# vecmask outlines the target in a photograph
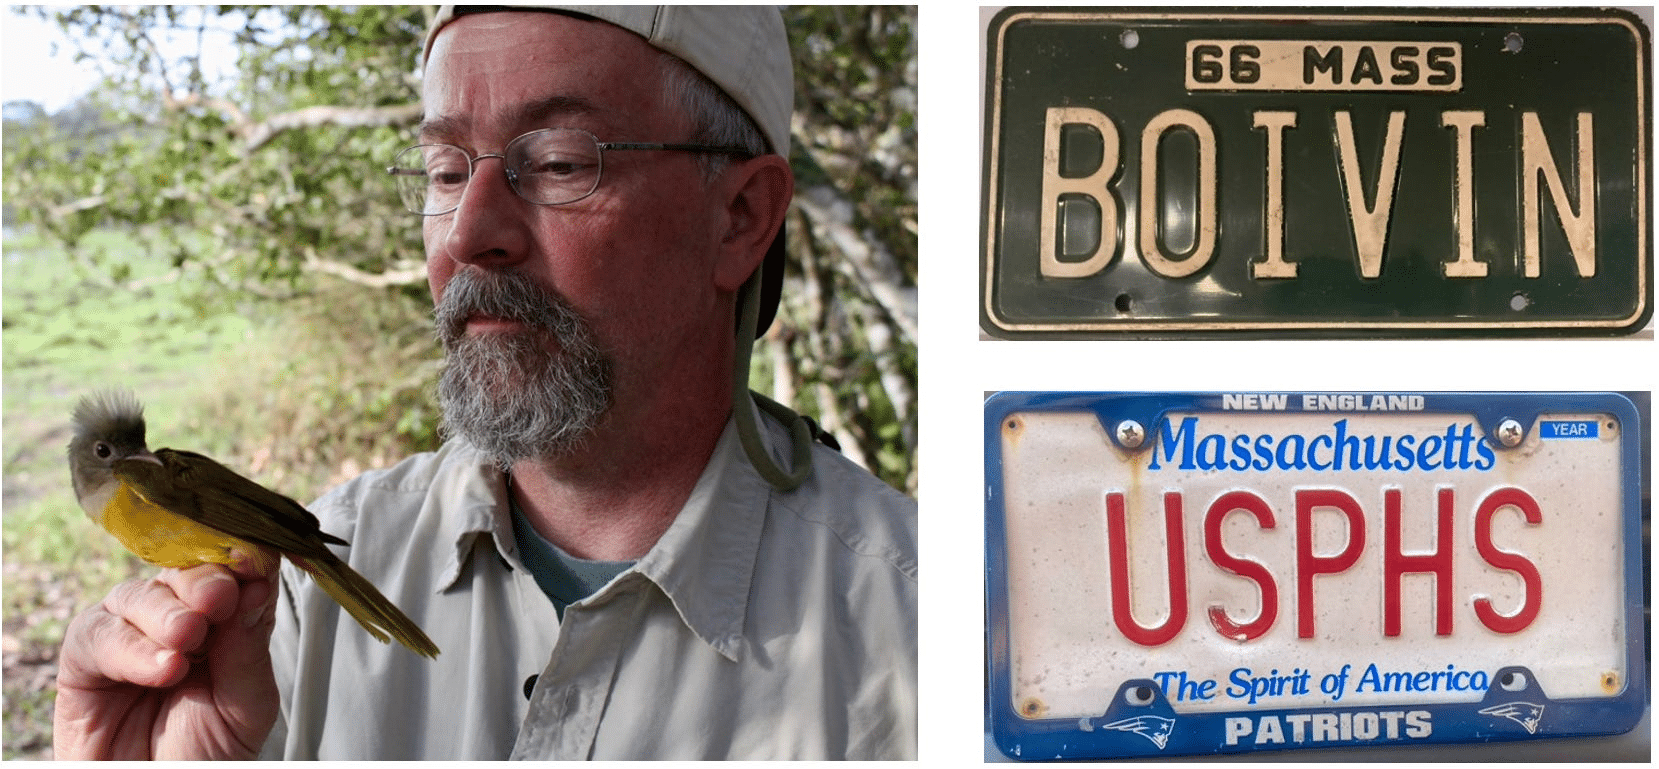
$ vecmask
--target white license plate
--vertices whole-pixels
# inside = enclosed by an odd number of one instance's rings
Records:
[[[1638,415],[1628,399],[1606,394],[1022,394],[997,395],[986,406],[988,586],[992,730],[999,747],[1017,759],[1146,756],[1363,745],[1445,743],[1618,733],[1641,717],[1647,687],[1641,606],[1642,562]]]

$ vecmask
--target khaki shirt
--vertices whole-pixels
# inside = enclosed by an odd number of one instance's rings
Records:
[[[647,554],[597,593],[568,607],[562,623],[516,552],[502,473],[462,440],[346,483],[311,506],[326,530],[353,543],[336,551],[419,624],[443,651],[434,662],[372,638],[290,563],[282,565],[283,600],[271,644],[282,708],[264,755],[297,759],[905,759],[917,752],[917,561],[915,504],[826,447],[815,447],[813,476],[795,492],[777,493],[753,471],[729,422],[708,465],[676,520]],[[765,419],[775,457],[787,442],[780,428]]]

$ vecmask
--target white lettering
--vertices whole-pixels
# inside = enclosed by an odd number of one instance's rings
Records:
[[[1262,717],[1256,738],[1255,744],[1259,745],[1266,744],[1283,744],[1285,740],[1280,722],[1275,716]]]
[[[1153,272],[1164,277],[1177,278],[1189,276],[1208,264],[1214,253],[1218,227],[1217,194],[1217,144],[1213,128],[1202,116],[1192,110],[1174,109],[1161,113],[1148,122],[1141,136],[1139,214],[1138,228],[1141,258]],[[1158,150],[1163,135],[1174,128],[1184,128],[1194,132],[1198,148],[1198,193],[1195,243],[1190,253],[1181,259],[1165,254],[1159,241],[1157,194]]]
[[[1226,410],[1239,411],[1256,411],[1263,410],[1276,411],[1285,410],[1289,403],[1289,395],[1281,393],[1257,394],[1223,394],[1222,408]]]
[[[1381,164],[1372,194],[1367,195],[1362,184],[1357,150],[1350,112],[1338,111],[1335,115],[1341,169],[1362,276],[1366,278],[1379,278],[1398,172],[1405,117],[1405,111],[1394,111],[1390,113]]]
[[[1426,738],[1432,734],[1431,714],[1426,711],[1411,711],[1406,714],[1407,725],[1406,736],[1412,738]]]
[[[1126,169],[1120,130],[1108,115],[1088,107],[1050,107],[1045,111],[1038,244],[1038,273],[1045,278],[1082,278],[1095,275],[1115,263],[1122,239],[1132,239],[1144,264],[1153,274],[1168,278],[1190,277],[1211,265],[1220,249],[1218,138],[1213,125],[1202,115],[1190,109],[1170,109],[1155,116],[1140,129],[1139,169]],[[1538,111],[1519,114],[1520,150],[1518,159],[1522,276],[1541,277],[1545,210],[1553,210],[1579,278],[1596,276],[1598,254],[1594,116],[1588,112],[1576,113],[1574,135],[1552,146]],[[1350,110],[1332,111],[1337,171],[1349,219],[1358,274],[1363,279],[1380,278],[1389,248],[1393,205],[1400,179],[1406,111],[1390,110],[1379,144],[1361,150]],[[1490,124],[1484,111],[1452,110],[1440,112],[1439,126],[1450,131],[1453,159],[1450,221],[1453,239],[1439,265],[1446,278],[1486,278],[1491,264],[1482,258],[1476,211],[1475,134]],[[1286,144],[1289,131],[1300,126],[1297,112],[1264,110],[1252,112],[1251,126],[1264,134],[1265,153],[1260,256],[1250,258],[1249,274],[1252,279],[1295,279],[1300,266],[1287,255],[1288,210],[1296,207],[1286,197]],[[1182,253],[1171,252],[1165,236],[1159,156],[1161,144],[1171,131],[1189,132],[1196,143],[1197,187],[1189,204],[1194,237]],[[1124,202],[1113,187],[1121,172],[1138,174],[1139,193],[1132,228],[1124,222]],[[1080,169],[1067,137],[1098,134],[1100,154],[1094,169]]]
[[[1253,127],[1265,129],[1267,140],[1267,174],[1264,218],[1265,260],[1251,265],[1252,278],[1296,278],[1298,266],[1284,261],[1285,211],[1283,188],[1284,165],[1283,152],[1284,129],[1296,127],[1297,119],[1295,112],[1259,111],[1253,114]]]
[[[1267,715],[1254,717],[1240,716],[1227,717],[1224,722],[1224,744],[1231,747],[1241,744],[1249,737],[1253,745],[1281,745],[1287,742],[1286,723],[1289,727],[1288,741],[1297,744],[1312,742],[1348,742],[1377,740],[1422,739],[1432,735],[1432,714],[1427,711],[1363,711],[1351,713],[1307,712],[1292,713],[1282,716]]]
[[[1040,272],[1043,277],[1074,278],[1091,276],[1105,268],[1115,258],[1119,215],[1117,198],[1107,188],[1115,176],[1119,162],[1119,136],[1115,126],[1105,114],[1090,108],[1050,107],[1046,113],[1043,151],[1042,198],[1039,239]],[[1062,198],[1069,195],[1087,197],[1099,207],[1100,223],[1095,248],[1082,261],[1061,261],[1057,230],[1062,223],[1060,213]],[[1099,134],[1103,144],[1101,165],[1093,172],[1084,177],[1065,177],[1061,175],[1061,137],[1064,126],[1074,124],[1092,126]]]
[[[1305,411],[1420,411],[1424,409],[1426,401],[1423,395],[1373,395],[1369,396],[1352,394],[1304,394],[1301,398],[1301,409]]]
[[[1564,229],[1580,277],[1591,277],[1596,273],[1595,224],[1595,183],[1593,115],[1584,111],[1577,115],[1576,158],[1574,168],[1578,185],[1577,195],[1578,209],[1575,213],[1565,199],[1565,187],[1536,113],[1526,111],[1522,116],[1522,174],[1524,234],[1523,253],[1523,270],[1525,277],[1534,278],[1540,276],[1541,226],[1538,175],[1542,171],[1556,213]]]
[[[1453,129],[1456,149],[1456,172],[1453,178],[1453,190],[1456,203],[1454,222],[1458,242],[1457,261],[1442,263],[1443,273],[1447,278],[1484,277],[1487,273],[1488,265],[1475,259],[1474,238],[1475,217],[1472,136],[1473,128],[1485,126],[1485,114],[1479,111],[1447,111],[1442,113],[1442,126]]]
[[[1312,719],[1312,738],[1314,742],[1335,741],[1342,739],[1338,727],[1338,716],[1333,713],[1315,713]]]
[[[1363,740],[1371,740],[1379,736],[1379,716],[1375,713],[1362,712],[1354,714],[1353,721],[1353,738]]]

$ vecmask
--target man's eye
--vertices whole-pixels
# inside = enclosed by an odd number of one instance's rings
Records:
[[[563,159],[548,159],[529,165],[525,172],[530,174],[550,176],[565,176],[583,172],[588,169],[591,165]]]
[[[469,173],[464,169],[449,169],[440,168],[436,169],[428,169],[427,173],[430,186],[460,186],[466,184]]]

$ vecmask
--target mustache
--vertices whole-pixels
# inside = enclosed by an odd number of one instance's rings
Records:
[[[597,343],[592,329],[562,296],[521,274],[468,267],[453,275],[434,310],[435,330],[447,353],[437,389],[448,433],[466,438],[504,468],[520,459],[561,456],[575,451],[595,429],[610,405],[612,360]],[[466,335],[467,320],[479,313],[523,324],[523,333]]]
[[[442,299],[433,309],[435,332],[447,348],[464,339],[467,320],[474,315],[486,315],[523,324],[528,328],[562,336],[583,325],[583,320],[563,297],[553,290],[542,287],[521,273],[488,271],[474,267],[467,267],[456,273],[445,286]]]

